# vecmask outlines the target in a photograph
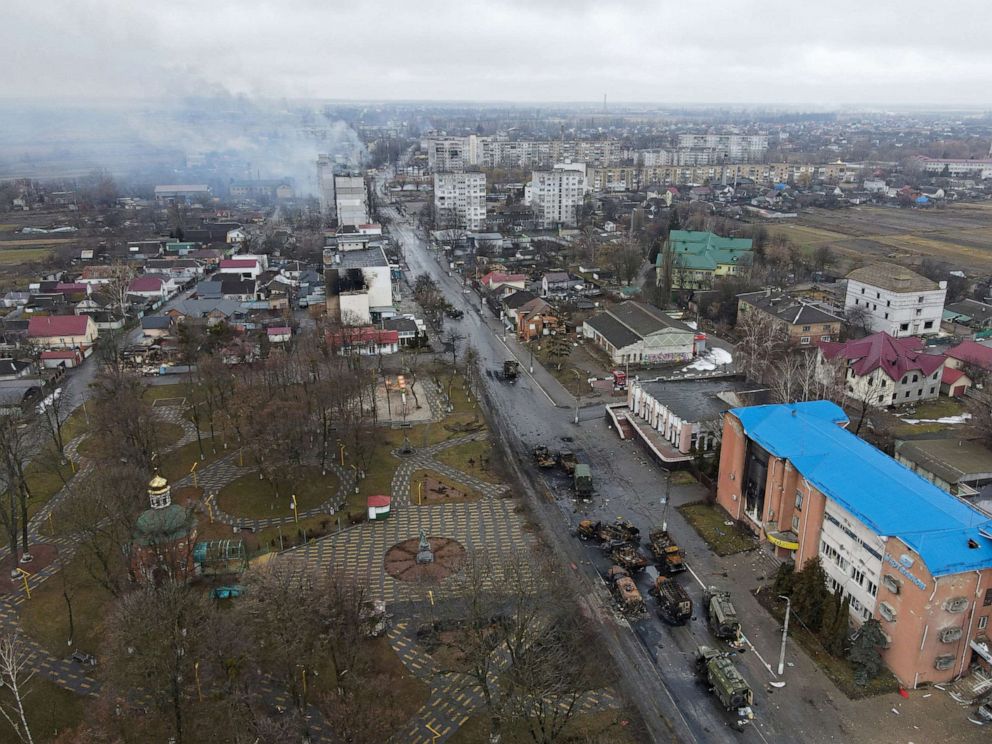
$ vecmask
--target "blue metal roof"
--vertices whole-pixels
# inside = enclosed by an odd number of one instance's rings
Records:
[[[740,420],[748,436],[775,456],[788,459],[801,474],[820,491],[846,509],[879,535],[897,537],[921,556],[932,576],[939,576],[992,567],[992,519],[972,506],[940,489],[841,426],[848,421],[843,409],[828,400],[802,403],[758,406],[729,411]]]

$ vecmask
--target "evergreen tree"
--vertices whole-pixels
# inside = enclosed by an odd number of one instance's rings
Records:
[[[791,596],[793,591],[796,577],[794,564],[790,562],[785,562],[779,565],[775,575],[772,587],[774,593],[778,596]]]
[[[882,661],[879,649],[886,641],[880,624],[877,619],[871,618],[862,625],[848,652],[848,659],[855,665],[855,683],[861,686],[865,686],[878,674],[882,667]]]
[[[836,608],[836,612],[832,622],[829,635],[825,640],[824,645],[829,653],[839,658],[843,657],[847,645],[849,629],[851,596],[847,595]]]
[[[819,637],[822,645],[827,648],[830,642],[835,622],[842,603],[839,593],[831,593],[824,604]]]
[[[826,586],[826,575],[818,557],[808,561],[797,575],[792,596],[793,609],[804,624],[813,632],[819,631],[822,623],[824,607],[830,594]]]
[[[673,230],[681,230],[681,224],[677,207],[671,206],[670,211],[668,229],[670,233]]]

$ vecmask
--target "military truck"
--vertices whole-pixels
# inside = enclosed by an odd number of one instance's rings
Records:
[[[543,445],[538,445],[533,449],[533,454],[536,464],[541,468],[548,468],[552,467],[556,464],[556,460],[547,447]]]
[[[574,474],[575,467],[578,463],[575,453],[567,450],[564,450],[559,453],[558,460],[559,463],[565,472],[570,476]]]
[[[498,368],[495,372],[495,376],[500,380],[506,382],[515,383],[519,375],[519,362],[512,360],[507,360],[503,363],[502,368]]]
[[[729,592],[710,585],[704,592],[703,600],[710,626],[717,638],[727,641],[731,647],[738,649],[743,648],[743,639],[739,620]]]
[[[666,530],[656,529],[649,534],[649,548],[659,569],[668,575],[684,572],[687,568],[684,557],[684,552],[674,541]]]
[[[645,612],[645,607],[643,599],[628,571],[621,566],[615,565],[610,568],[607,573],[607,582],[614,597],[621,611],[628,615],[636,615]]]
[[[742,730],[754,717],[752,708],[753,700],[753,692],[733,663],[728,654],[707,646],[698,646],[696,656],[697,672],[725,709],[735,715],[734,726]]]
[[[582,539],[613,543],[613,544],[628,543],[635,545],[639,544],[639,530],[621,517],[610,523],[606,523],[587,519],[579,522],[576,534]]]
[[[658,576],[650,592],[656,598],[658,605],[657,614],[663,620],[674,625],[682,625],[691,618],[693,609],[692,600],[686,591],[676,580],[663,576]]]
[[[609,549],[610,559],[631,573],[635,573],[646,568],[649,562],[646,557],[641,554],[637,547],[628,543],[613,544]]]
[[[573,477],[573,486],[576,497],[582,499],[587,499],[591,497],[593,493],[593,486],[590,466],[588,464],[580,463],[575,466]]]

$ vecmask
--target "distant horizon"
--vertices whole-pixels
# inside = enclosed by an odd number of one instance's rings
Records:
[[[192,102],[226,100],[268,105],[278,104],[299,105],[397,105],[458,106],[477,108],[504,106],[521,108],[536,107],[589,109],[588,113],[615,114],[638,107],[651,107],[657,109],[692,109],[730,111],[743,111],[766,110],[793,113],[884,113],[888,112],[943,113],[992,113],[992,102],[985,105],[961,103],[904,103],[852,102],[831,104],[807,102],[715,101],[692,101],[608,100],[604,112],[602,100],[455,99],[379,98],[339,98],[272,96],[258,96],[247,94],[188,94],[184,96],[112,97],[70,96],[6,96],[0,92],[0,104],[31,105],[67,105],[99,108],[108,106],[155,105],[170,103],[181,105]]]

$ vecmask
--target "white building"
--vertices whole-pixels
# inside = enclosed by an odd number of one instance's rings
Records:
[[[325,272],[327,313],[332,319],[339,320],[346,325],[363,326],[394,316],[391,268],[382,248],[378,246],[365,249],[336,253],[330,268]]]
[[[721,134],[680,134],[678,138],[678,150],[705,150],[710,151],[718,158],[725,157],[730,160],[741,161],[760,159],[768,148],[768,135]]]
[[[334,176],[334,188],[335,210],[339,225],[363,225],[371,222],[369,214],[368,194],[364,177],[360,176]]]
[[[866,314],[871,332],[884,331],[894,337],[920,336],[935,335],[939,332],[946,292],[946,281],[936,282],[898,265],[887,263],[878,263],[855,270],[848,275],[847,293],[845,299],[845,313],[861,311]]]
[[[321,213],[326,217],[334,217],[336,208],[334,188],[334,163],[331,155],[320,154],[317,161],[317,189]]]
[[[457,228],[474,231],[482,228],[486,215],[486,178],[484,173],[437,173],[434,177],[434,204],[437,224],[446,228]]]
[[[543,227],[548,228],[558,226],[573,227],[577,225],[579,208],[583,203],[586,187],[585,164],[559,164],[549,171],[533,171],[531,181],[525,188],[525,201],[532,206],[540,219]]]

